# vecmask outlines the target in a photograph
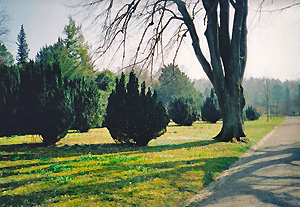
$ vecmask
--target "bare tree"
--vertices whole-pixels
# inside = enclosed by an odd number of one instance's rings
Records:
[[[270,79],[268,78],[264,78],[264,83],[263,87],[262,94],[266,102],[266,107],[267,117],[267,121],[269,121],[270,115],[270,108],[271,94],[271,90]]]
[[[261,0],[261,2],[260,3],[257,11],[260,12],[266,13],[281,12],[285,10],[287,10],[297,6],[300,6],[300,2],[292,2],[287,0],[285,1],[281,1],[273,2],[273,0],[271,0],[271,3],[270,0]],[[269,4],[267,3],[275,4],[273,3],[280,4],[280,6],[278,8],[269,10],[264,9],[265,4]]]
[[[0,42],[3,42],[5,38],[5,37],[8,33],[7,23],[8,21],[8,17],[4,9],[2,8],[0,8]]]
[[[98,12],[93,22],[101,22],[100,46],[96,49],[96,53],[100,58],[109,52],[112,48],[115,52],[111,57],[115,57],[118,51],[122,52],[123,59],[122,64],[123,65],[126,54],[135,45],[135,49],[131,65],[135,65],[139,64],[141,68],[151,68],[153,71],[153,66],[157,61],[159,56],[164,63],[164,58],[169,48],[175,47],[174,60],[177,57],[179,49],[188,34],[195,54],[204,71],[215,88],[223,118],[223,126],[220,132],[215,138],[221,141],[230,141],[234,138],[239,141],[241,137],[245,137],[242,115],[242,111],[245,105],[242,82],[243,80],[247,58],[247,28],[248,0],[129,0],[120,1],[108,0],[94,0],[92,1],[82,1],[80,5],[90,12],[89,17],[94,11]],[[205,34],[207,44],[200,43],[201,37],[201,33]],[[209,51],[209,55],[205,55],[206,47]],[[230,12],[233,12],[233,18],[230,18]],[[261,7],[265,1],[261,0]],[[134,41],[128,42],[131,38]],[[198,23],[203,21],[203,25]]]
[[[242,110],[245,105],[242,83],[247,57],[247,30],[248,0],[216,0],[212,1],[190,0],[148,0],[144,1],[138,0],[129,0],[124,3],[116,2],[113,0],[95,0],[89,3],[82,2],[81,5],[91,10],[101,8],[96,19],[101,20],[103,29],[102,44],[98,47],[97,52],[100,57],[104,55],[111,48],[113,44],[118,42],[116,50],[123,49],[123,59],[127,50],[129,31],[141,32],[132,61],[133,65],[140,64],[144,67],[152,67],[158,56],[163,58],[165,50],[171,46],[176,45],[175,52],[175,58],[184,39],[189,34],[195,54],[204,71],[214,86],[222,113],[223,125],[221,132],[215,138],[221,141],[230,141],[234,138],[239,141],[241,137],[245,137],[242,115]],[[204,55],[202,46],[200,44],[199,32],[204,32],[209,50],[209,58]],[[197,31],[196,22],[202,17],[204,18],[205,31]],[[136,30],[132,29],[133,23],[135,28],[141,25],[143,29]],[[232,20],[230,18],[230,11],[234,11],[234,16]],[[167,37],[169,41],[165,41],[163,37]],[[232,27],[230,27],[230,21],[232,21]]]

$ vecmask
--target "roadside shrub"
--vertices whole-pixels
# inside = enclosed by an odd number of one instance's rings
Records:
[[[105,125],[108,129],[112,137],[117,143],[130,144],[135,144],[141,146],[146,146],[150,140],[157,138],[166,132],[166,127],[170,121],[166,111],[161,102],[157,102],[157,97],[156,92],[152,93],[149,88],[147,94],[146,92],[145,81],[141,86],[141,91],[139,91],[139,87],[138,80],[133,71],[131,71],[127,85],[125,87],[125,76],[123,72],[120,79],[116,79],[116,89],[111,92],[108,102],[105,119]]]
[[[254,107],[250,106],[248,106],[246,110],[246,118],[251,121],[258,120],[260,117],[260,115]]]
[[[222,118],[222,115],[220,110],[219,109],[217,100],[214,94],[213,88],[212,90],[211,88],[211,93],[210,97],[207,97],[202,107],[201,112],[202,120],[211,123],[215,123]]]
[[[190,126],[197,120],[198,116],[198,112],[196,103],[193,98],[189,97],[189,98],[180,97],[173,100],[171,103],[168,111],[171,119],[177,124],[178,124],[182,126]]]

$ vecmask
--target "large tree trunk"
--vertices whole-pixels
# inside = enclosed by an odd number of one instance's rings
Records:
[[[244,129],[243,113],[242,112],[245,105],[245,101],[243,93],[243,89],[241,84],[230,84],[231,87],[227,88],[227,90],[221,90],[224,92],[218,96],[219,103],[222,114],[223,124],[222,128],[219,134],[214,138],[220,141],[247,141]]]
[[[234,1],[224,0],[210,1],[202,0],[206,13],[207,25],[205,33],[209,49],[211,62],[209,63],[202,53],[200,46],[200,41],[193,20],[189,15],[183,2],[178,0],[174,1],[176,3],[190,34],[194,51],[205,72],[213,85],[217,95],[222,114],[223,122],[223,126],[221,131],[215,138],[221,141],[236,141],[245,140],[240,138],[245,137],[242,111],[245,105],[245,101],[243,93],[242,81],[244,75],[247,56],[247,26],[246,22],[248,11],[248,4],[247,0],[238,0]],[[230,5],[234,10],[234,17],[232,29],[232,34],[230,34],[229,17]]]

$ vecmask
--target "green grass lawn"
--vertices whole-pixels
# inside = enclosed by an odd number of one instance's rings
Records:
[[[263,117],[259,121],[245,122],[246,133],[250,139],[250,143],[224,143],[216,142],[211,138],[217,134],[221,127],[221,123],[213,124],[198,122],[189,127],[180,127],[170,123],[165,135],[155,140],[151,141],[147,147],[133,147],[116,145],[105,128],[91,130],[87,133],[70,133],[54,147],[43,147],[39,144],[42,140],[37,136],[7,137],[0,138],[0,206],[144,206],[182,206],[190,198],[208,184],[235,161],[252,145],[278,125],[284,118],[274,119],[269,122]]]

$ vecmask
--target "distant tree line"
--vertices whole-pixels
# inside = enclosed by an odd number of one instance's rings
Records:
[[[300,82],[299,80],[287,80],[283,82],[277,79],[267,78],[245,78],[243,83],[245,94],[246,104],[253,107],[257,109],[260,114],[266,114],[267,112],[266,86],[265,85],[267,80],[269,90],[268,95],[270,110],[269,108],[269,113],[276,115],[278,111],[279,115],[294,115],[300,114],[300,106],[299,102],[300,98],[300,90],[299,86]],[[209,94],[212,87],[211,83],[205,79],[199,79],[194,81],[195,83],[195,88],[202,93],[207,97]]]
[[[245,94],[246,99],[249,104],[263,110],[262,112],[267,113],[267,98],[269,103],[269,113],[276,115],[277,113],[280,115],[293,115],[300,114],[300,105],[298,104],[299,98],[299,94],[300,90],[299,87],[300,81],[298,80],[291,81],[287,80],[283,82],[277,79],[265,78],[252,78],[245,80],[244,85],[246,93]],[[268,94],[266,89],[268,88]],[[268,86],[265,85],[268,84]]]

